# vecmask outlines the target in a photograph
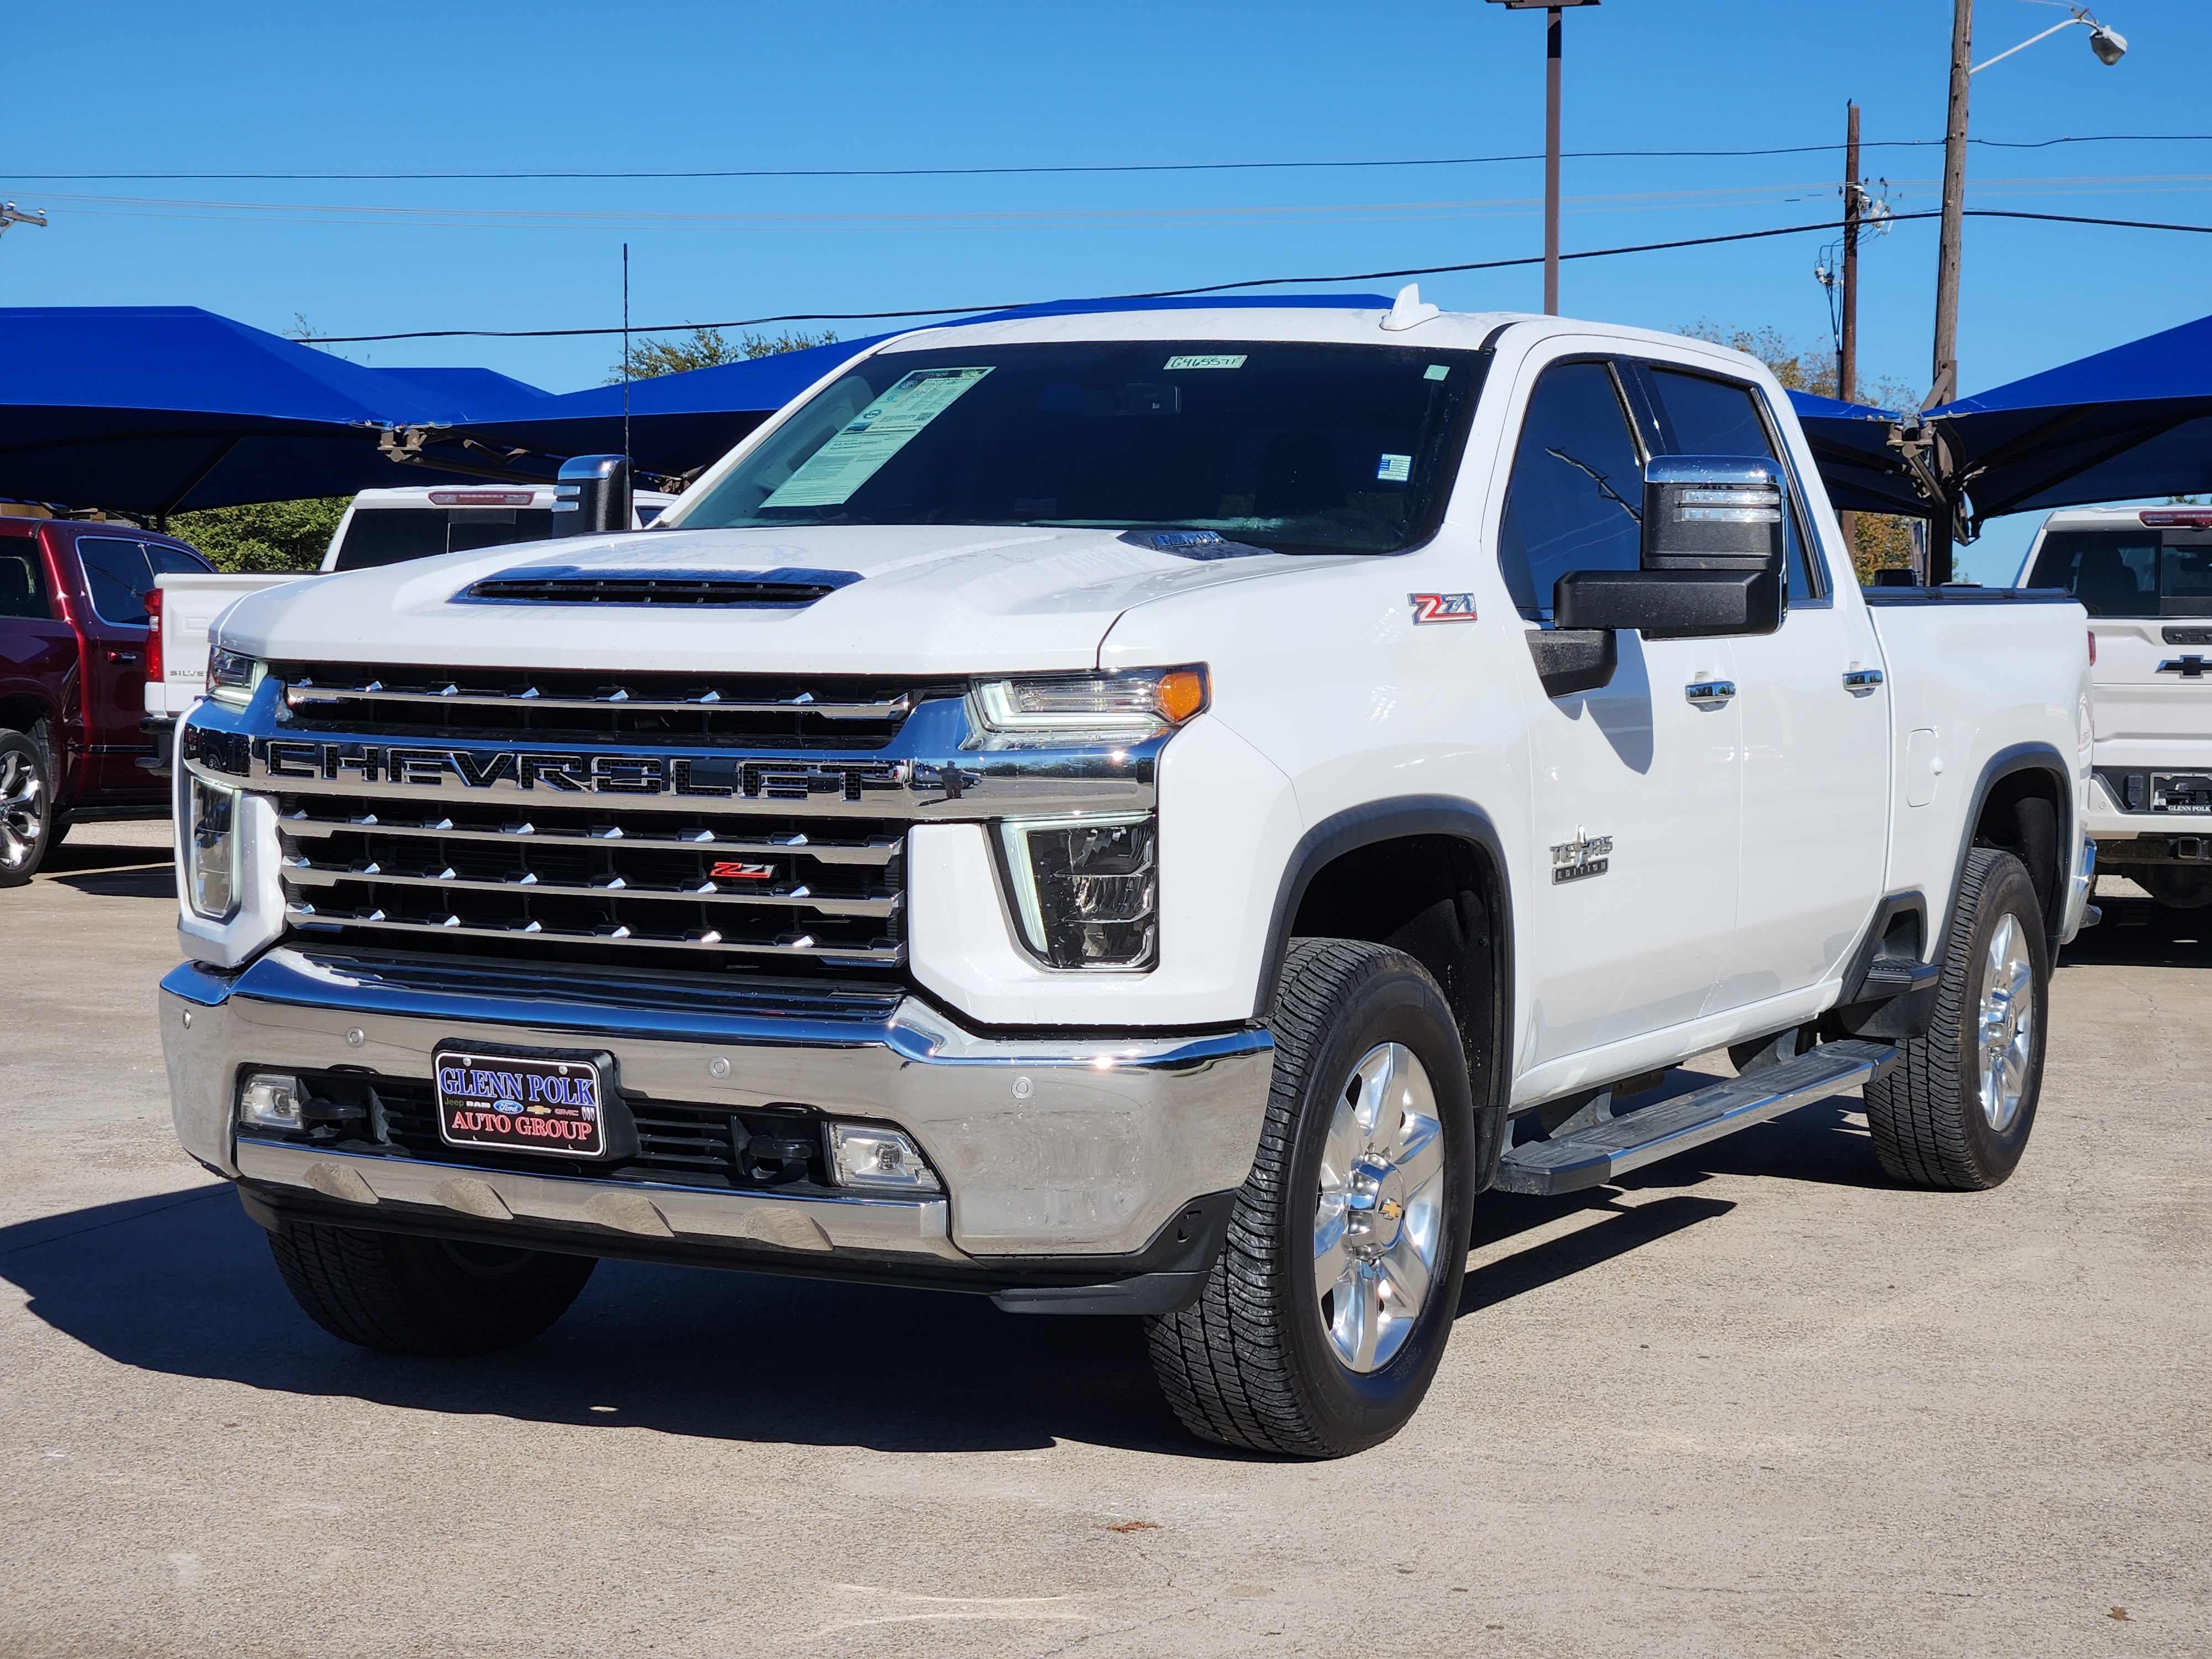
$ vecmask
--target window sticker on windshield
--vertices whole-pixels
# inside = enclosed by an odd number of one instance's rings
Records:
[[[992,369],[988,366],[919,370],[909,373],[878,396],[760,503],[762,508],[842,505],[907,444]]]
[[[1410,480],[1411,456],[1407,454],[1384,453],[1380,456],[1376,477],[1380,482],[1407,482]]]
[[[1447,379],[1449,373],[1449,366],[1442,364],[1433,364],[1427,367],[1425,372],[1425,380],[1431,381],[1440,381]]]
[[[1247,361],[1247,354],[1223,355],[1181,355],[1171,356],[1164,366],[1164,371],[1216,369],[1231,370],[1242,368]]]

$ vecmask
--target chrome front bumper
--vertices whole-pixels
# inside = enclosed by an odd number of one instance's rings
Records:
[[[566,971],[556,981],[538,963],[502,967],[437,957],[286,949],[272,950],[235,975],[185,963],[163,980],[159,1010],[177,1131],[188,1152],[249,1190],[423,1228],[444,1214],[475,1237],[509,1223],[542,1240],[548,1227],[574,1234],[574,1248],[651,1240],[782,1257],[793,1270],[871,1261],[978,1268],[1044,1260],[1099,1264],[1157,1247],[1195,1200],[1241,1185],[1256,1150],[1272,1073],[1273,1038],[1259,1027],[1196,1036],[999,1038],[968,1032],[915,996],[792,986],[732,989],[690,976]],[[240,1136],[234,1106],[241,1069],[353,1070],[427,1080],[441,1042],[573,1049],[582,1041],[615,1054],[623,1090],[649,1100],[743,1109],[781,1103],[896,1124],[917,1140],[946,1184],[943,1194],[811,1196],[477,1167]]]

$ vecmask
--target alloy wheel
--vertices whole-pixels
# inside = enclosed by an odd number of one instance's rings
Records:
[[[1429,1076],[1410,1048],[1396,1042],[1377,1045],[1361,1057],[1337,1097],[1322,1153],[1314,1237],[1315,1290],[1323,1328],[1337,1359],[1352,1372],[1368,1374],[1386,1366],[1407,1339],[1423,1311],[1435,1273],[1446,1192],[1443,1131]]]
[[[2003,914],[1992,934],[1984,961],[1978,1018],[1980,1106],[1990,1128],[2002,1133],[2009,1127],[2019,1113],[2030,1072],[2033,1036],[2033,971],[2024,933],[2014,915]]]
[[[11,752],[0,755],[0,869],[21,870],[33,857],[45,834],[46,807],[43,781],[26,756]]]

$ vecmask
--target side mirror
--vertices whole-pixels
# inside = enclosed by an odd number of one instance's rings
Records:
[[[1554,616],[1558,629],[1637,629],[1650,637],[1698,637],[1772,633],[1782,623],[1784,587],[1784,516],[1788,509],[1786,477],[1778,463],[1768,458],[1656,457],[1647,465],[1644,491],[1640,568],[1634,571],[1580,571],[1562,575],[1555,584]]]
[[[627,531],[631,528],[631,469],[626,455],[576,456],[562,462],[557,472],[552,533],[554,537]]]

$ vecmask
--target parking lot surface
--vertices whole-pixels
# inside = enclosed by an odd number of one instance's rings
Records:
[[[1852,1097],[1828,1100],[1577,1200],[1483,1200],[1458,1332],[1425,1409],[1398,1439],[1358,1458],[1318,1466],[1228,1454],[1186,1439],[1153,1389],[1136,1322],[1006,1316],[981,1299],[604,1263],[571,1315],[527,1349],[466,1364],[394,1359],[349,1349],[298,1313],[236,1199],[182,1155],[172,1137],[151,988],[175,957],[165,825],[83,825],[31,887],[0,894],[0,1110],[10,1174],[0,1201],[0,1655],[1006,1654],[2185,1654],[2212,1652],[2212,928],[2114,896],[2057,975],[2048,1073],[2033,1144],[2008,1185],[1981,1195],[1903,1191],[1882,1177]]]

